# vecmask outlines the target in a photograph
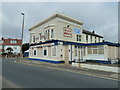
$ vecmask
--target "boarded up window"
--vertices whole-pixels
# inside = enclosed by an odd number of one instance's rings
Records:
[[[104,54],[104,47],[105,46],[102,45],[98,46],[98,54]]]
[[[56,47],[55,45],[52,49],[52,56],[56,56]]]

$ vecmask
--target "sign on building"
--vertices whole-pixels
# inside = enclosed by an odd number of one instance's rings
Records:
[[[72,38],[72,29],[68,27],[64,27],[63,30],[64,28],[64,37],[68,37]]]
[[[80,34],[81,33],[81,29],[79,28],[75,28],[74,26],[73,30],[75,34]]]

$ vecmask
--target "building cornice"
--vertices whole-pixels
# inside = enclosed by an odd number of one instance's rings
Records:
[[[30,28],[29,31],[34,30],[32,29],[36,28],[41,25],[45,23],[50,20],[51,20],[56,17],[62,18],[69,21],[82,25],[84,24],[80,21],[67,16],[57,13],[53,15],[42,21]]]

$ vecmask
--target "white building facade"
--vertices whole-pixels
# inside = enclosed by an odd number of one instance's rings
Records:
[[[90,31],[85,30],[82,28],[83,24],[81,21],[79,21],[67,16],[59,14],[56,14],[51,16],[46,19],[35,25],[29,29],[30,33],[30,44],[29,55],[29,59],[56,63],[64,63],[62,62],[68,63],[75,62],[79,62],[87,60],[96,60],[100,62],[106,62],[109,60],[114,58],[114,59],[118,58],[117,51],[118,44],[114,44],[109,42],[103,42],[103,38],[102,36],[95,33],[95,31],[90,32]],[[110,58],[108,53],[111,48],[109,49],[107,49],[111,46],[113,50],[116,54],[112,57]]]

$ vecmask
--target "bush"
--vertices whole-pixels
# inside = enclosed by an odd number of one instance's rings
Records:
[[[7,53],[3,53],[0,55],[9,55]]]

